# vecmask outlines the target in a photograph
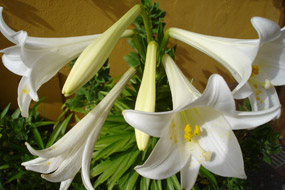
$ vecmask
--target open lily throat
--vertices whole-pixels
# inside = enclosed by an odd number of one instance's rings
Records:
[[[210,151],[205,151],[201,146],[199,143],[199,140],[207,135],[207,133],[204,129],[199,126],[199,113],[197,109],[196,108],[192,108],[192,109],[185,110],[180,112],[177,116],[178,121],[180,117],[180,122],[176,121],[180,124],[176,124],[174,120],[172,121],[171,128],[171,134],[170,138],[171,142],[173,140],[175,145],[176,144],[180,141],[183,147],[181,151],[188,155],[192,155],[194,151],[194,158],[197,154],[198,155],[196,159],[200,164],[204,161],[210,161],[212,156],[212,152]]]

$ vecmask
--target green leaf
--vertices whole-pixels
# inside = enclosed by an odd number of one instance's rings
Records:
[[[45,99],[45,97],[44,97],[40,99],[33,107],[30,112],[29,117],[30,119],[32,116],[36,117],[36,114],[40,105]]]
[[[218,186],[217,180],[216,179],[214,175],[202,166],[200,166],[200,168],[199,173],[207,178],[209,182],[211,182],[213,185]]]
[[[149,189],[150,179],[143,177],[142,176],[140,183],[140,190],[148,190]]]
[[[1,119],[3,119],[6,115],[9,110],[10,106],[10,102],[1,113]]]
[[[32,132],[35,140],[37,144],[40,149],[44,149],[44,146],[43,141],[41,135],[36,127],[32,127]]]
[[[124,147],[125,144],[129,141],[132,136],[127,137],[129,138],[124,138],[120,140],[116,141],[111,144],[108,144],[110,145],[105,147],[105,148],[98,151],[94,153],[92,157],[94,158],[93,160],[95,161],[102,158],[106,158],[107,157],[115,152],[117,152],[121,151]]]
[[[54,129],[54,130],[50,136],[50,137],[46,145],[46,147],[50,147],[56,140],[61,135],[65,132],[67,125],[68,125],[71,118],[73,114],[71,113],[61,124],[56,126]]]
[[[12,115],[11,114],[12,119],[16,119],[20,116],[21,112],[19,108],[17,109],[16,109]]]
[[[127,56],[124,56],[125,61],[129,64],[130,67],[136,67],[140,65],[140,59],[138,54],[134,52],[130,52]]]
[[[37,122],[33,124],[34,127],[38,127],[42,126],[51,125],[55,124],[55,122],[51,121],[39,121],[41,122]]]
[[[10,168],[10,165],[9,164],[5,164],[0,166],[0,170],[6,169]]]
[[[136,171],[132,171],[132,175],[131,176],[127,182],[125,189],[128,190],[133,190],[136,184],[137,180],[139,176],[139,175]]]
[[[112,166],[111,164],[112,162],[111,160],[107,160],[102,162],[101,163],[96,165],[92,170],[91,168],[90,177],[92,178],[98,175],[103,172],[108,168]]]
[[[138,155],[139,155],[140,151],[139,152],[136,148],[135,150],[131,152],[126,155],[126,158],[123,164],[121,164],[117,170],[110,179],[110,183],[109,188],[112,189],[115,184],[119,179],[131,166],[137,159]]]
[[[13,180],[20,179],[24,173],[23,171],[19,171],[18,173],[11,177],[5,182],[6,184],[12,182]]]
[[[108,167],[98,178],[95,182],[94,187],[95,188],[102,183],[109,179],[111,175],[112,176],[115,173],[120,165],[124,163],[126,155],[122,155],[124,156],[121,156],[116,159],[111,163],[112,167]]]
[[[174,187],[174,188],[178,190],[179,189],[181,189],[180,183],[179,182],[176,176],[177,175],[174,175],[170,177],[171,180]]]

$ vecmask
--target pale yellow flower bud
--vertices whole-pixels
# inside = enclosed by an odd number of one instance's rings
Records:
[[[156,91],[155,84],[156,66],[157,46],[156,42],[153,41],[148,44],[147,50],[146,59],[143,76],[141,84],[136,101],[135,110],[150,112],[154,112],[155,110],[155,97]],[[149,139],[149,135],[143,132],[136,129],[135,131],[137,143],[139,150],[144,150],[147,146]]]

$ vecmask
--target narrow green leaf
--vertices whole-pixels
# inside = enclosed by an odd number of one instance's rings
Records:
[[[3,119],[6,115],[10,107],[10,102],[1,113],[1,119]]]
[[[205,168],[202,166],[200,166],[200,168],[199,173],[206,177],[213,185],[218,186],[217,180],[216,179],[214,175]]]
[[[91,169],[90,173],[90,177],[92,178],[98,175],[103,172],[109,167],[110,167],[112,162],[111,160],[107,160],[103,162],[102,162],[94,167],[95,168]]]
[[[174,175],[170,177],[171,180],[173,184],[174,188],[178,190],[182,188],[181,187],[176,175]]]
[[[166,181],[167,186],[167,190],[174,190],[174,188],[172,180],[169,178],[167,178]]]
[[[114,142],[105,148],[100,150],[100,151],[95,152],[92,157],[93,157],[94,162],[95,161],[102,158],[105,158],[112,154],[112,153],[121,151],[121,149],[125,147],[123,146],[128,142],[130,138],[126,138],[122,139],[118,141]]]
[[[66,128],[69,123],[70,120],[73,114],[71,113],[61,124],[56,127],[55,128],[51,135],[50,136],[50,137],[46,145],[46,147],[50,147],[62,133],[64,131],[65,131]]]
[[[112,166],[113,167],[108,167],[98,178],[95,182],[94,187],[95,188],[99,185],[104,182],[108,179],[109,179],[111,175],[112,175],[117,171],[118,167],[124,163],[125,161],[126,155],[123,155],[117,158],[118,159],[113,160],[111,164]]]
[[[42,122],[37,122],[32,125],[35,127],[37,127],[49,125],[53,125],[56,123],[52,121],[40,121]]]
[[[12,115],[11,114],[12,119],[16,119],[20,116],[21,112],[19,108],[17,109],[16,109]]]
[[[142,176],[140,183],[140,190],[148,190],[149,189],[150,179],[143,177]]]
[[[119,179],[132,165],[137,159],[137,158],[140,153],[140,151],[139,151],[135,149],[135,150],[127,154],[126,158],[123,164],[121,164],[117,170],[110,179],[110,183],[109,187],[112,189],[115,184],[116,184]]]
[[[23,171],[19,171],[18,173],[10,178],[5,182],[6,184],[12,182],[13,180],[20,179],[24,173]]]
[[[39,148],[44,149],[44,146],[43,141],[41,135],[36,127],[32,127],[32,132],[35,140]]]
[[[137,180],[139,176],[139,174],[135,171],[133,171],[133,173],[127,182],[126,187],[125,189],[128,190],[133,190],[136,184]]]
[[[0,166],[0,170],[6,169],[10,168],[10,165],[9,164],[5,164]]]
[[[40,99],[33,107],[30,112],[29,117],[29,118],[33,116],[36,116],[36,112],[37,112],[40,105],[45,99],[45,97],[41,98]]]

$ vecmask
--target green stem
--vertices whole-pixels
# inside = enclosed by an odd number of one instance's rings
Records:
[[[167,45],[170,37],[169,34],[169,29],[167,29],[163,37],[162,41],[160,45],[160,55],[163,55],[165,51]]]
[[[158,66],[159,66],[161,61],[161,57],[162,57],[164,53],[170,37],[169,34],[169,29],[167,29],[164,35],[161,43],[159,49],[160,47],[159,51],[158,62]]]
[[[145,9],[142,5],[141,7],[141,16],[142,16],[145,28],[147,37],[147,41],[149,44],[152,40],[152,29],[150,21]]]

